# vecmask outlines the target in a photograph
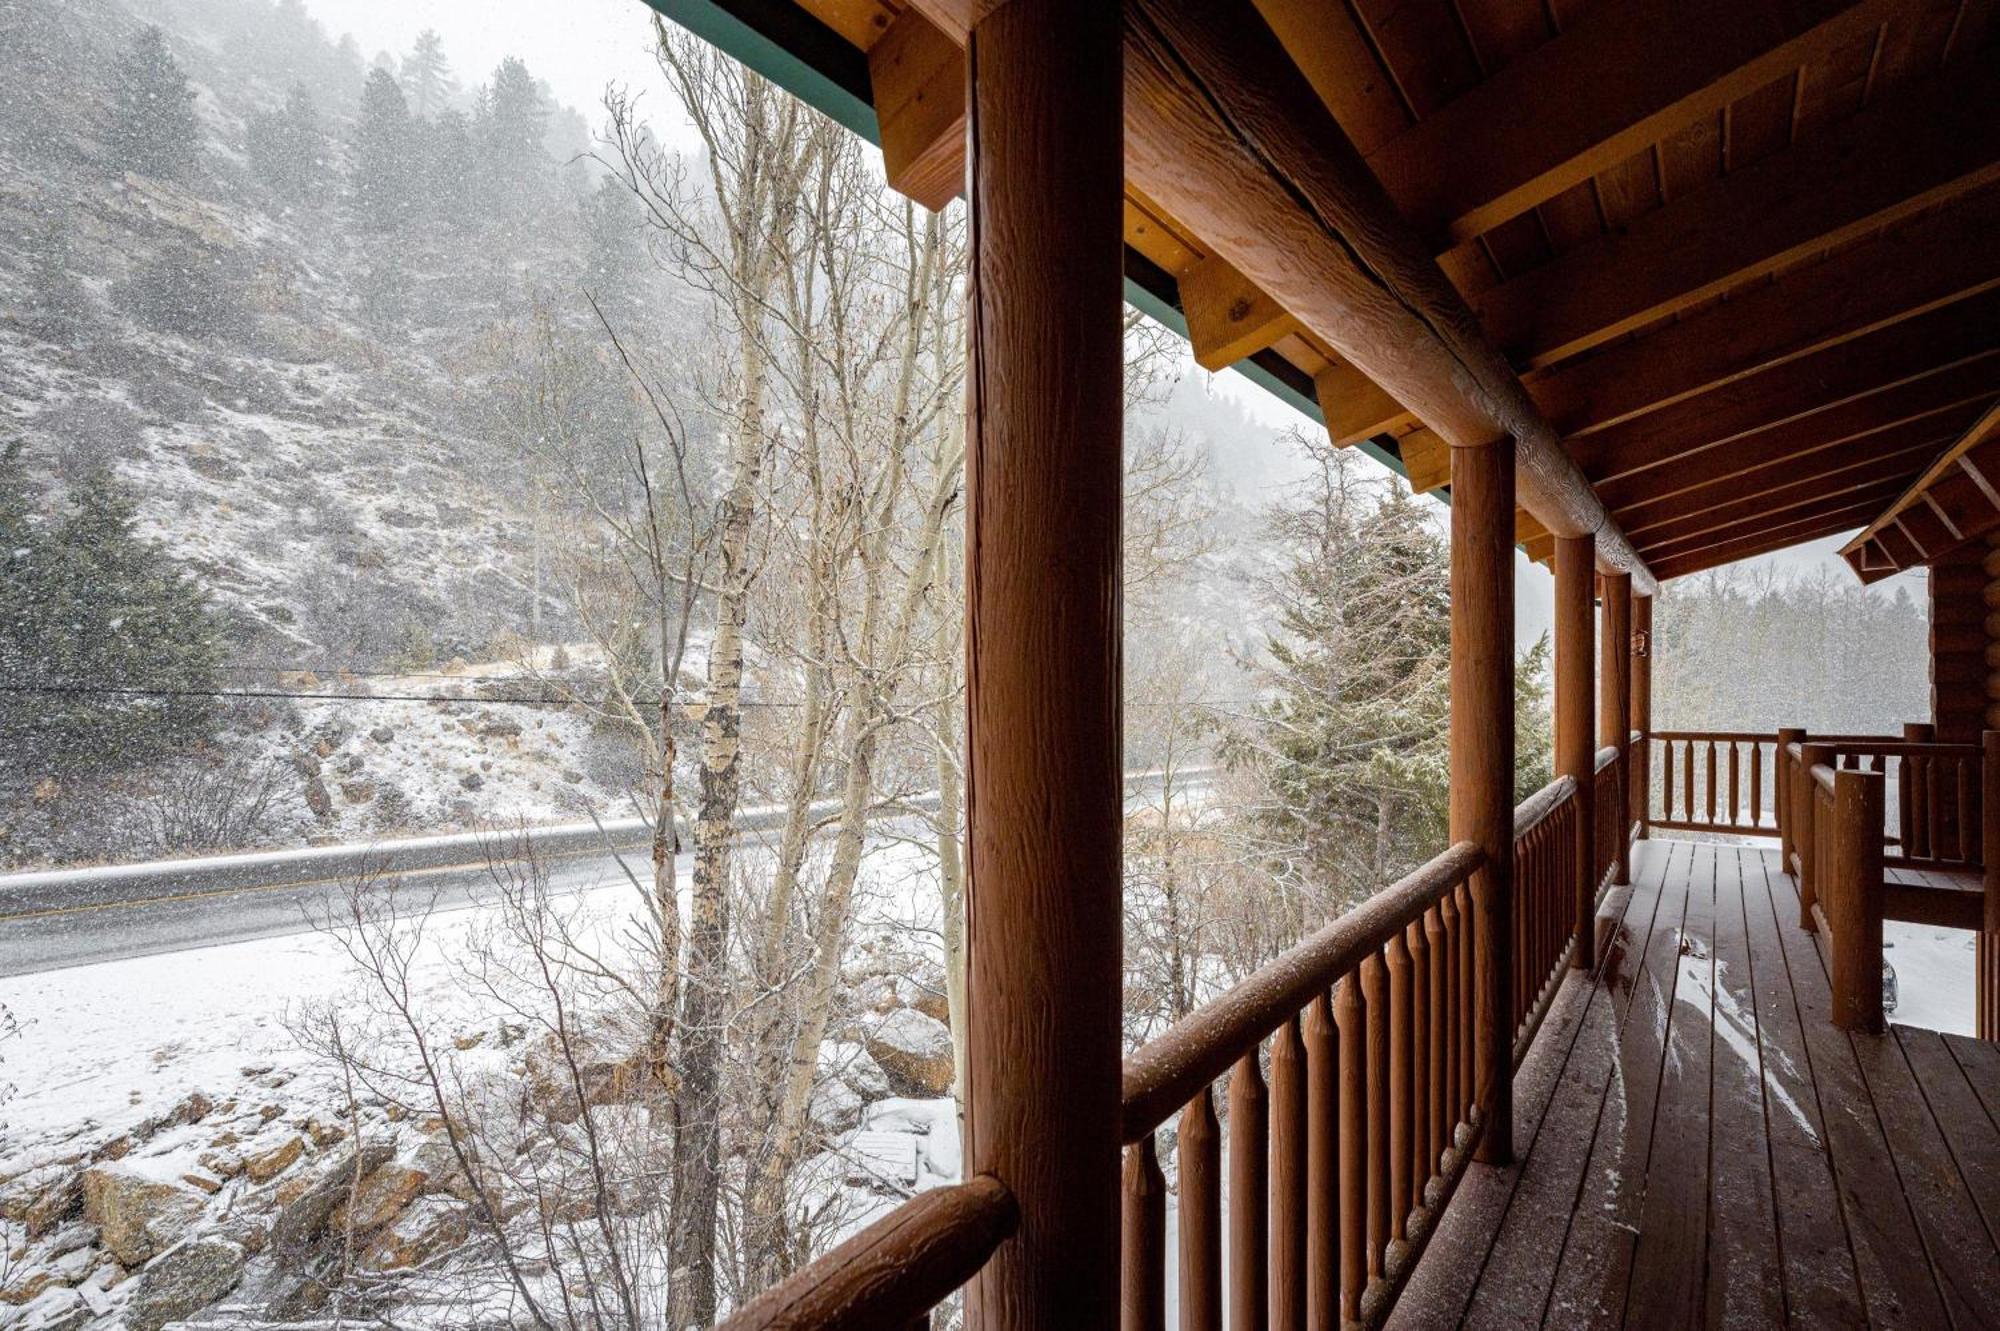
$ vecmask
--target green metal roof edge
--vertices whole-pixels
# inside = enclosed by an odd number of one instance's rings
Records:
[[[714,0],[644,0],[652,9],[879,147],[879,124],[872,104]],[[1253,360],[1245,359],[1230,367],[1270,394],[1324,427],[1324,418],[1316,401],[1287,384]],[[1128,277],[1123,281],[1126,302],[1186,340],[1190,340],[1185,318],[1180,310]],[[1400,456],[1377,437],[1360,442],[1361,451],[1398,474],[1408,476]]]
[[[712,0],[643,0],[649,7],[878,147],[880,144],[879,124],[873,105]]]
[[[1284,382],[1253,360],[1246,358],[1229,367],[1278,399],[1324,427],[1325,420],[1317,402]],[[1181,311],[1128,277],[1124,283],[1126,300],[1131,305],[1187,341],[1189,336],[1185,318]],[[1373,459],[1401,475],[1407,475],[1401,458],[1374,437],[1361,441],[1359,447]]]

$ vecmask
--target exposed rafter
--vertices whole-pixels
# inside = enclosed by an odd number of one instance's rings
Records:
[[[1927,561],[1964,541],[2000,528],[2000,403],[1993,405],[1934,460],[1865,530],[1856,536],[1841,552],[1864,582],[1871,582]]]

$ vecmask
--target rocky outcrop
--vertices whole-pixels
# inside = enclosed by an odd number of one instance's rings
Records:
[[[393,1147],[385,1143],[364,1145],[358,1153],[350,1152],[286,1204],[271,1228],[270,1244],[281,1267],[295,1267],[307,1260],[337,1209],[347,1199],[357,1172],[364,1178],[388,1162],[393,1154]]]
[[[185,1319],[227,1295],[241,1279],[245,1262],[245,1252],[236,1244],[216,1238],[193,1238],[161,1253],[142,1271],[136,1291],[124,1314],[128,1331],[159,1331],[169,1323]]]
[[[410,1269],[435,1259],[465,1243],[470,1235],[469,1215],[464,1205],[452,1199],[432,1196],[420,1199],[401,1213],[392,1224],[375,1236],[357,1261],[363,1270],[385,1272]]]
[[[160,1180],[127,1165],[115,1162],[90,1166],[82,1175],[83,1207],[86,1218],[100,1229],[102,1245],[123,1265],[135,1268],[181,1239],[184,1228],[203,1213],[207,1197],[177,1181]]]
[[[868,1054],[876,1061],[898,1094],[926,1098],[949,1094],[954,1077],[953,1052],[950,1031],[943,1023],[912,1008],[893,1009],[867,1033],[865,1043]]]

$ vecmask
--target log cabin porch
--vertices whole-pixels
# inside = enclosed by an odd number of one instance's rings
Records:
[[[648,0],[655,7],[880,145],[889,186],[933,209],[964,195],[971,225],[967,465],[967,1182],[921,1195],[738,1311],[730,1328],[920,1327],[960,1289],[969,1328],[1282,1328],[1478,1324],[1999,1324],[2000,905],[1985,851],[2000,844],[2000,706],[2000,543],[2000,127],[1991,0],[1469,0],[1416,6],[1312,0]],[[1120,297],[1187,337],[1198,364],[1235,367],[1451,505],[1451,845],[1142,1047],[1120,1049]],[[1930,568],[1932,716],[1898,737],[1655,731],[1650,681],[1659,583],[1867,525],[1845,553],[1860,578]],[[1936,917],[1978,932],[1978,1040],[1884,1027],[1880,975],[1883,919]],[[1512,678],[1516,544],[1555,574],[1555,782],[1515,804]],[[1780,836],[1776,849],[1673,836]]]
[[[1988,1326],[2000,1315],[2000,1045],[1901,1025],[1884,1034],[1848,1034],[1833,1027],[1825,939],[1798,928],[1799,894],[1774,845],[1654,838],[1634,848],[1631,887],[1607,903],[1603,929],[1610,942],[1596,972],[1569,976],[1515,1074],[1517,1167],[1468,1173],[1388,1323],[1393,1327],[1532,1325],[1835,1325]]]

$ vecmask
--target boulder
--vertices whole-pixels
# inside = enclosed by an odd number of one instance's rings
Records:
[[[76,1290],[64,1288],[49,1289],[22,1310],[19,1321],[14,1324],[22,1331],[81,1331],[96,1315]]]
[[[322,778],[313,775],[306,783],[304,793],[308,809],[316,817],[322,819],[330,817],[332,813],[332,802],[330,793]]]
[[[395,732],[393,728],[386,726],[379,726],[369,731],[369,736],[376,744],[389,744],[395,737]]]
[[[20,1216],[30,1239],[38,1239],[54,1231],[65,1221],[81,1213],[83,1205],[82,1171],[68,1171],[43,1187],[25,1202]]]
[[[953,1050],[948,1026],[912,1008],[898,1008],[890,1012],[866,1034],[866,1048],[898,1093],[915,1097],[935,1097],[949,1094],[954,1075]]]
[[[457,1201],[440,1197],[424,1197],[404,1210],[394,1223],[376,1235],[358,1259],[358,1265],[365,1270],[380,1272],[403,1270],[422,1265],[465,1243],[471,1233],[467,1209]]]
[[[194,1238],[162,1252],[141,1273],[136,1291],[125,1311],[127,1331],[159,1331],[170,1322],[184,1320],[226,1296],[242,1278],[246,1255],[237,1244],[216,1238]]]
[[[92,1165],[82,1176],[84,1215],[101,1230],[103,1245],[123,1266],[139,1266],[178,1240],[184,1228],[203,1213],[207,1197],[177,1181],[161,1180],[120,1162]]]
[[[317,1239],[324,1233],[335,1211],[346,1199],[357,1171],[364,1178],[388,1162],[395,1152],[388,1142],[363,1146],[358,1154],[350,1152],[284,1206],[273,1225],[269,1242],[281,1266],[294,1269],[311,1251]]]
[[[293,1136],[277,1146],[243,1158],[244,1171],[253,1183],[261,1184],[269,1181],[288,1169],[302,1157],[305,1147],[304,1138]]]
[[[392,1162],[377,1169],[364,1178],[351,1198],[340,1205],[331,1220],[334,1230],[344,1230],[351,1225],[356,1234],[367,1234],[386,1227],[423,1191],[427,1178],[424,1170]]]

